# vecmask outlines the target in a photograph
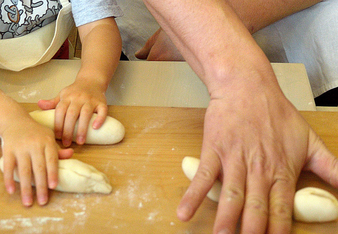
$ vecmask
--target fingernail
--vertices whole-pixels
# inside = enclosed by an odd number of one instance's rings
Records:
[[[179,207],[177,212],[180,219],[184,220],[188,220],[190,218],[192,210],[191,212],[191,210],[189,206],[181,206],[183,207]]]
[[[83,145],[85,141],[84,137],[80,136],[77,138],[77,143],[82,145],[82,143]]]
[[[92,124],[93,129],[98,129],[99,128],[99,124],[97,123],[93,123],[93,126]]]
[[[57,182],[51,181],[53,182],[49,182],[48,187],[50,189],[55,189],[57,186]]]
[[[27,196],[23,197],[22,201],[24,206],[31,206],[33,202],[31,197]]]
[[[39,196],[38,201],[40,206],[41,205],[45,205],[47,202],[47,196]]]
[[[226,229],[219,231],[218,234],[230,234],[230,231],[227,229]]]
[[[71,145],[71,141],[67,140],[64,140],[63,143],[64,146],[67,147]]]
[[[8,186],[10,187],[7,187],[7,192],[10,194],[14,194],[15,190],[16,189],[12,186]]]

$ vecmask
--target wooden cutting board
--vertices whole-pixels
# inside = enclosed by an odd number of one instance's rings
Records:
[[[190,222],[180,222],[176,216],[176,209],[179,202],[190,182],[183,173],[181,167],[181,161],[186,156],[199,157],[202,140],[203,124],[205,109],[179,108],[110,106],[109,114],[122,122],[126,128],[126,136],[122,142],[111,146],[87,145],[82,146],[72,145],[75,151],[74,157],[94,166],[107,175],[113,187],[113,191],[111,195],[65,193],[50,191],[50,202],[45,206],[41,207],[35,203],[32,207],[26,208],[21,205],[19,187],[14,195],[8,195],[4,186],[2,173],[0,173],[0,233],[129,233],[211,233],[218,204],[206,198],[197,213]],[[338,113],[326,112],[301,112],[305,118],[323,139],[332,152],[338,155]],[[322,224],[304,224],[295,222],[293,226],[293,233],[338,233],[338,222]],[[302,173],[297,187],[316,186],[328,190],[338,197],[338,190],[331,187],[324,183],[317,177],[310,173]],[[29,112],[39,108],[34,104],[22,104]]]

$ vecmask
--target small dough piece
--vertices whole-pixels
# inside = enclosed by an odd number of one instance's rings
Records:
[[[192,157],[185,157],[182,162],[182,167],[183,171],[187,177],[190,181],[193,179],[197,172],[198,166],[199,168],[200,161],[199,159]],[[214,183],[214,184],[210,190],[207,195],[208,198],[216,202],[218,202],[221,191],[222,183],[218,180],[217,179]]]
[[[89,123],[85,144],[99,144],[103,145],[119,143],[124,137],[125,133],[125,129],[123,125],[117,120],[109,116],[108,115],[103,125],[98,129],[94,129],[91,127],[94,121],[97,116],[98,115],[94,113]],[[29,113],[32,118],[39,123],[53,130],[54,132],[55,108],[50,110],[40,110],[34,111]],[[76,142],[76,136],[78,124],[77,120],[74,131],[73,137],[73,141]]]
[[[58,185],[54,190],[63,192],[82,193],[98,193],[109,194],[112,192],[112,188],[106,175],[98,170],[92,166],[75,159],[66,159],[62,160],[59,160],[58,181],[59,181]],[[17,172],[15,170],[14,177],[14,181],[20,182],[18,176]],[[3,157],[0,157],[0,168],[3,173]],[[31,184],[34,185],[34,183]]]
[[[317,188],[311,187],[307,187],[297,191],[294,198],[294,219],[298,221],[305,222],[327,222],[336,220],[338,217],[338,202],[335,196],[328,192],[324,190]]]

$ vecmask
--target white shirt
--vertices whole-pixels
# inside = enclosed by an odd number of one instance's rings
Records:
[[[338,0],[324,0],[316,5],[285,18],[261,30],[253,35],[256,41],[263,50],[271,62],[296,63],[303,63],[307,70],[311,86],[315,97],[333,88],[338,87]],[[123,17],[116,19],[118,25],[120,29],[123,42],[123,51],[130,60],[136,60],[134,53],[140,49],[151,35],[160,27],[157,23],[141,0],[116,0],[124,13]]]

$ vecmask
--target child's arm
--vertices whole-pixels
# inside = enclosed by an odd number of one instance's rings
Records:
[[[83,25],[78,28],[82,45],[81,68],[73,84],[63,89],[56,98],[48,101],[39,101],[40,108],[45,109],[56,109],[55,128],[55,133],[57,138],[62,138],[63,145],[68,146],[71,144],[75,123],[79,118],[79,125],[77,135],[77,144],[83,144],[86,138],[86,134],[90,118],[94,112],[98,113],[98,116],[91,127],[96,129],[101,127],[107,115],[107,104],[105,94],[106,90],[119,62],[122,46],[121,39],[118,28],[113,17],[107,18]]]
[[[48,188],[52,189],[56,187],[58,182],[58,156],[64,158],[72,156],[72,149],[64,150],[60,150],[55,140],[53,131],[35,122],[23,108],[16,102],[0,91],[0,114],[1,118],[0,125],[0,133],[2,148],[2,155],[4,159],[4,181],[7,192],[11,194],[15,193],[15,184],[13,178],[14,169],[18,169],[18,174],[20,178],[20,183],[22,202],[25,206],[29,206],[33,204],[32,182],[34,178],[36,188],[37,200],[40,205],[46,204],[48,200]]]

